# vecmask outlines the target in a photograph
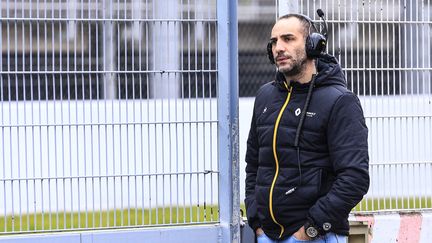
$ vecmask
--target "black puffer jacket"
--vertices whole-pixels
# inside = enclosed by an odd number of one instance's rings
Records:
[[[348,213],[362,198],[369,188],[367,129],[362,109],[358,98],[346,88],[346,83],[340,66],[334,57],[327,55],[318,60],[318,72],[307,112],[301,129],[298,146],[294,146],[296,132],[308,92],[309,84],[292,83],[286,87],[283,75],[278,74],[276,80],[262,86],[256,96],[250,132],[247,144],[246,161],[246,206],[249,225],[254,229],[261,227],[270,238],[277,239],[285,239],[298,230],[308,220],[314,222],[316,226],[322,227],[326,222],[327,230],[338,234],[349,235]]]

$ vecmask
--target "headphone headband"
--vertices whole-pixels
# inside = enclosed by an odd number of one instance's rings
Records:
[[[309,24],[309,32],[312,27],[316,30],[315,31],[319,32],[315,25],[313,24],[315,23],[311,18],[306,15],[298,13],[291,13],[284,15],[278,18],[278,20],[285,19],[287,19],[293,17],[300,19],[302,19],[306,20]]]

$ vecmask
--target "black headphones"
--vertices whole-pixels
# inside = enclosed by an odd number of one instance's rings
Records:
[[[310,24],[309,33],[306,39],[305,44],[305,48],[306,54],[308,58],[318,58],[321,54],[325,52],[326,48],[327,40],[327,25],[324,18],[324,14],[322,10],[318,8],[317,12],[320,18],[322,18],[324,22],[324,33],[320,33],[317,29],[312,20],[307,16],[300,14],[288,14],[281,17],[279,19],[283,19],[291,17],[296,17],[300,19],[306,20]],[[267,54],[271,64],[275,64],[275,62],[272,50],[272,42],[267,43]],[[314,28],[316,32],[311,33],[311,28]]]

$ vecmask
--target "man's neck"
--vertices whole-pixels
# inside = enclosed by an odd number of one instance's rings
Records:
[[[289,82],[291,81],[295,81],[298,82],[302,84],[309,83],[312,79],[312,75],[316,73],[315,61],[313,60],[308,60],[305,67],[304,71],[297,75],[293,76],[285,76],[285,80]]]

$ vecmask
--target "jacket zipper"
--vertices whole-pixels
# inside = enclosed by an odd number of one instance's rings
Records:
[[[279,172],[279,163],[276,149],[276,145],[277,133],[280,121],[284,111],[286,108],[289,102],[291,95],[292,91],[292,87],[288,87],[287,83],[285,81],[284,83],[285,87],[287,88],[288,92],[286,100],[279,113],[276,121],[274,129],[273,142],[273,153],[275,161],[276,167],[275,175],[272,182],[270,190],[269,199],[269,208],[271,217],[275,224],[276,224],[281,228],[281,232],[280,233],[279,238],[281,238],[284,232],[284,226],[279,223],[276,219],[274,215],[273,208],[273,192],[274,188]]]

